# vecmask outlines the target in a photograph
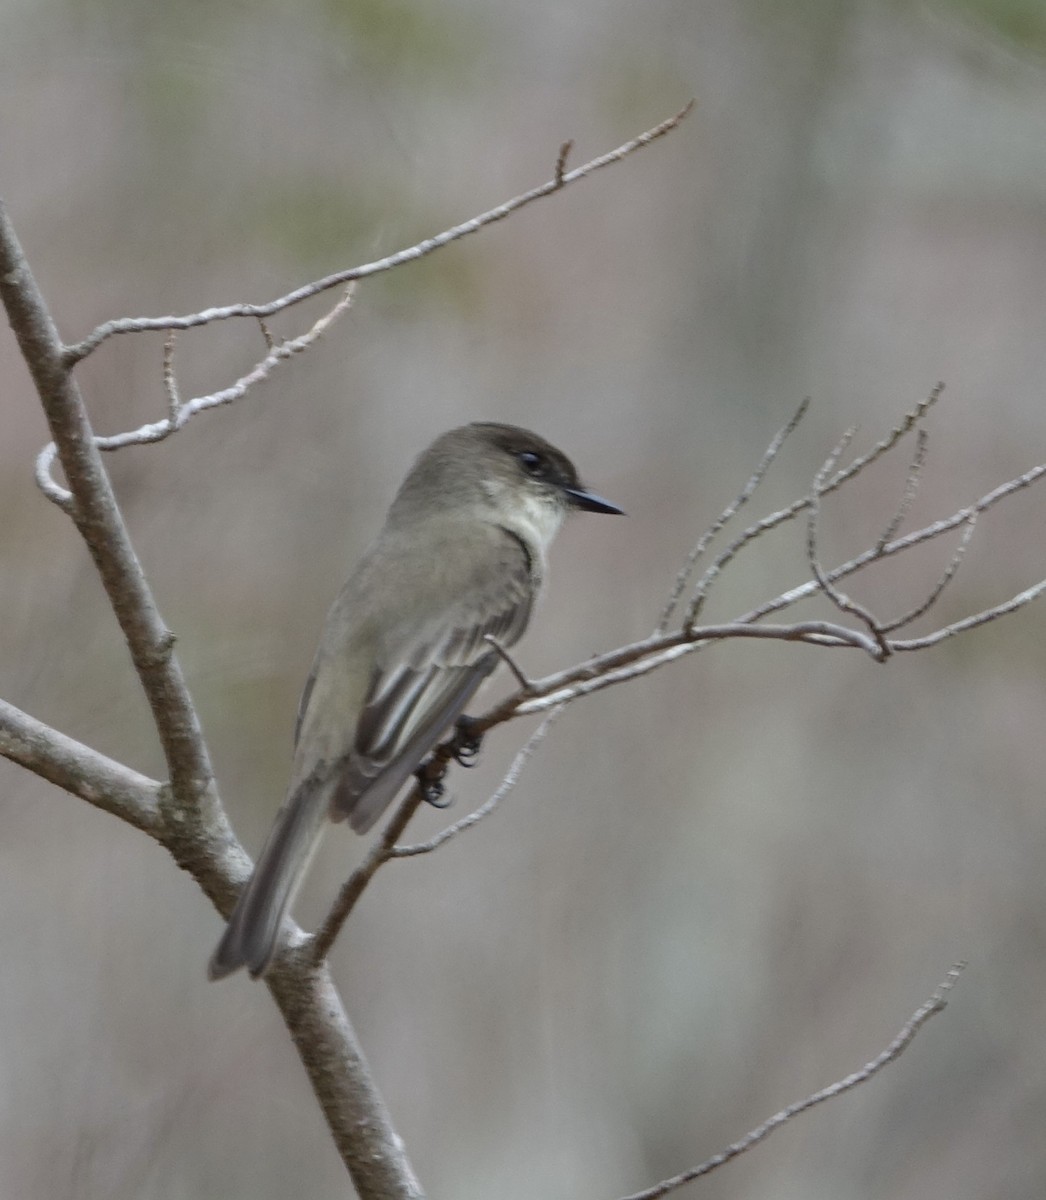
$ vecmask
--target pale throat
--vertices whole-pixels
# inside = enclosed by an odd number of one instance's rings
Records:
[[[561,527],[566,515],[564,506],[553,497],[526,492],[522,493],[493,481],[484,481],[482,486],[494,503],[498,516],[498,523],[520,536],[526,544],[537,549],[542,559]]]

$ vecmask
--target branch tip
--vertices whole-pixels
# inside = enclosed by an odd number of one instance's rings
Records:
[[[564,186],[564,176],[569,156],[574,144],[573,140],[571,139],[566,141],[561,145],[555,166],[554,179],[558,187]]]
[[[964,965],[960,963],[954,966],[929,999],[915,1011],[886,1048],[857,1071],[781,1110],[723,1150],[694,1167],[623,1199],[626,1200],[658,1200],[700,1177],[707,1175],[750,1150],[777,1129],[809,1109],[841,1095],[867,1082],[888,1065],[899,1058],[928,1020],[946,1007],[945,993],[953,987]]]
[[[806,415],[810,404],[810,397],[805,397],[791,418],[772,440],[761,461],[741,492],[724,510],[693,546],[677,576],[656,627],[656,634],[664,634],[699,560],[716,536],[748,501],[764,478],[769,468],[778,456],[784,443]],[[683,622],[683,629],[689,632],[695,624],[705,600],[709,578],[706,574],[699,583]],[[717,563],[723,566],[727,560],[719,559]]]
[[[491,634],[484,634],[483,640],[489,643],[511,672],[520,686],[522,692],[529,694],[533,691],[533,684],[518,665],[505,647]]]

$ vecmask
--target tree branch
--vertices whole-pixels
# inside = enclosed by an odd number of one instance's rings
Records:
[[[501,784],[483,805],[424,843],[402,846],[396,843],[425,796],[419,785],[410,791],[361,864],[347,880],[312,943],[312,960],[319,963],[328,955],[339,932],[376,872],[390,859],[416,856],[434,850],[493,811],[515,786],[525,764],[568,702],[589,693],[643,674],[715,640],[734,637],[808,642],[813,645],[858,647],[877,660],[881,657],[876,641],[863,632],[821,621],[812,621],[783,626],[733,624],[650,638],[521,688],[488,713],[471,721],[471,728],[480,735],[505,722],[535,712],[551,712],[517,754]],[[430,763],[440,772],[453,757],[453,739],[439,746],[419,772],[425,774]]]
[[[111,452],[131,445],[141,445],[159,442],[183,428],[198,413],[236,401],[246,395],[250,389],[269,378],[278,366],[311,347],[351,306],[355,285],[350,285],[334,306],[300,336],[275,343],[265,329],[268,352],[252,369],[226,388],[182,402],[179,397],[174,366],[174,331],[170,332],[164,346],[163,373],[164,389],[168,399],[168,412],[164,419],[146,424],[136,429],[109,436],[96,436],[94,440],[98,449]],[[36,480],[48,497],[68,512],[70,494],[53,479],[51,472],[57,449],[52,442],[41,450],[36,463]]]
[[[212,308],[188,315],[151,318],[119,318],[100,325],[84,340],[63,350],[65,366],[75,365],[113,335],[161,330],[183,330],[233,318],[266,318],[332,288],[388,271],[418,260],[450,243],[506,218],[522,208],[625,158],[675,129],[691,112],[696,102],[692,100],[676,114],[620,146],[570,171],[563,170],[569,147],[561,148],[553,179],[471,219],[380,260],[342,270],[302,286],[270,302],[261,304],[238,303]]]
[[[738,1141],[698,1165],[648,1188],[624,1198],[622,1200],[657,1200],[700,1177],[708,1174],[749,1150],[796,1116],[824,1102],[835,1098],[866,1082],[901,1055],[928,1021],[947,1007],[946,994],[954,985],[965,964],[960,962],[954,966],[929,1000],[920,1007],[905,1024],[887,1048],[856,1072],[785,1108],[751,1131]]]
[[[283,955],[266,976],[266,982],[290,1032],[337,1147],[360,1197],[370,1200],[423,1200],[424,1194],[390,1118],[341,999],[326,966],[313,964],[306,945],[297,954]]]
[[[0,754],[72,794],[103,810],[112,814],[154,837],[161,838],[162,826],[159,804],[161,784],[66,736],[0,699]]]
[[[482,805],[422,843],[391,846],[388,858],[406,858],[428,853],[438,848],[464,830],[474,826],[495,810],[515,787],[530,757],[547,735],[552,726],[564,710],[564,705],[551,710],[547,716],[517,753],[499,786]]]
[[[197,719],[173,647],[173,637],[162,620],[135,553],[98,452],[80,392],[64,360],[62,345],[4,207],[0,202],[0,294],[24,359],[33,377],[71,493],[66,508],[89,549],[119,623],[147,697],[163,747],[173,786],[182,803],[197,804],[209,797],[212,817],[223,819],[214,798],[212,772]]]
[[[342,927],[377,870],[392,857],[393,847],[419,806],[424,802],[424,794],[420,783],[414,786],[401,802],[379,836],[372,844],[363,862],[352,874],[342,887],[332,907],[311,944],[311,961],[317,965],[325,960]]]
[[[1003,500],[1035,484],[1046,475],[1045,462],[998,486],[982,496],[973,504],[907,535],[896,539],[885,546],[875,546],[830,571],[827,576],[832,581],[851,575],[879,559],[902,553],[916,546],[933,540],[952,530],[976,520],[978,516]],[[820,587],[816,580],[811,580],[783,593],[739,618],[743,621],[754,621],[782,610],[817,593]],[[1034,597],[1023,591],[1019,596],[1024,604]],[[894,649],[906,648],[894,642]]]
[[[656,630],[657,634],[663,634],[667,628],[698,562],[714,539],[743,506],[749,501],[780,452],[787,438],[799,425],[809,409],[809,398],[804,398],[792,418],[775,436],[757,468],[737,497],[731,502],[701,536],[686,557],[660,616]],[[696,619],[700,603],[692,611],[692,619]]]
[[[856,431],[849,430],[818,473],[809,498],[806,545],[807,559],[820,590],[842,613],[851,615],[862,622],[876,642],[879,661],[885,661],[892,653],[890,645],[875,615],[866,607],[837,588],[821,564],[818,546],[818,528],[821,509],[821,501],[826,481],[835,469],[836,463]],[[885,534],[876,544],[876,551],[881,554],[885,539]]]

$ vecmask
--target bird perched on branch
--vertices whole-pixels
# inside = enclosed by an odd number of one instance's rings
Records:
[[[359,834],[369,830],[498,663],[498,647],[510,648],[525,631],[544,579],[547,550],[569,512],[621,513],[619,508],[584,488],[569,457],[537,435],[512,425],[475,423],[444,433],[417,459],[390,507],[383,530],[348,579],[331,608],[299,706],[291,783],[271,832],[209,964],[210,978],[219,979],[245,965],[255,978],[265,972],[274,957],[283,916],[291,904],[328,820],[345,820]]]

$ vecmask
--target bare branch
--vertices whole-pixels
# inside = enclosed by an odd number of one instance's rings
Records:
[[[963,560],[977,523],[977,515],[973,514],[965,523],[962,536],[950,561],[939,579],[923,601],[914,608],[880,627],[884,633],[891,633],[910,624],[931,609],[948,585],[955,576]]]
[[[894,539],[910,509],[917,493],[920,474],[925,464],[928,442],[928,435],[925,429],[919,428],[916,432],[916,449],[909,467],[905,488],[895,514],[880,537],[877,545],[880,549]]]
[[[826,577],[833,582],[850,575],[879,559],[902,553],[916,546],[930,541],[971,521],[1003,500],[1033,485],[1046,474],[1046,463],[1042,463],[1000,485],[985,494],[973,504],[958,510],[949,516],[902,537],[881,548],[876,546],[828,572]],[[819,592],[819,584],[815,579],[787,591],[738,618],[742,622],[755,621],[789,607]]]
[[[157,435],[153,432],[158,426],[145,425],[141,429],[96,439],[100,449],[110,451],[129,445],[161,440],[175,430],[184,427],[193,416],[202,411],[230,403],[241,398],[254,386],[268,379],[278,366],[312,346],[352,305],[355,288],[352,284],[345,291],[336,304],[301,335],[272,345],[267,355],[248,372],[229,386],[216,392],[188,400],[179,407],[177,423]]]
[[[0,699],[0,755],[22,766],[59,787],[97,807],[118,817],[154,837],[160,837],[162,826],[159,804],[161,784],[64,735]]]
[[[168,400],[168,423],[172,429],[176,427],[182,406],[180,400],[174,366],[174,351],[178,332],[171,330],[165,340],[163,364],[163,378],[164,390]]]
[[[943,393],[944,387],[943,382],[938,382],[927,396],[906,413],[900,422],[892,429],[868,452],[857,459],[831,480],[824,490],[826,493],[835,490],[845,482],[858,474],[887,453],[901,440],[916,427],[926,414],[937,402]]]
[[[820,502],[826,480],[835,469],[835,465],[854,435],[856,429],[849,429],[817,474],[810,496],[806,548],[808,561],[815,578],[821,590],[839,610],[856,617],[864,623],[876,641],[879,648],[879,660],[884,661],[890,656],[890,647],[874,615],[865,607],[834,586],[827,576],[820,562],[817,546],[817,531],[820,512]]]
[[[868,1081],[902,1054],[925,1024],[947,1006],[947,996],[965,965],[958,962],[950,971],[929,1000],[920,1007],[905,1024],[887,1048],[854,1073],[783,1109],[728,1147],[697,1166],[622,1199],[627,1200],[657,1200],[700,1177],[707,1175],[752,1148],[780,1127],[801,1113],[843,1094]]]
[[[564,186],[564,178],[568,159],[574,144],[572,140],[568,140],[561,145],[555,166],[554,175],[554,179],[558,187]]]
[[[677,128],[695,106],[691,100],[681,111],[617,148],[461,224],[380,260],[342,270],[302,286],[272,301],[262,304],[232,304],[187,315],[152,318],[121,318],[101,324],[83,341],[64,348],[64,365],[73,366],[114,335],[154,330],[189,329],[233,318],[262,318],[270,316],[330,289],[387,271],[424,257],[450,243],[506,218],[521,208],[619,161]]]
[[[323,923],[312,939],[309,949],[310,962],[321,964],[327,957],[342,927],[377,870],[392,856],[394,844],[403,832],[417,808],[425,799],[420,783],[406,795],[378,838],[371,846],[363,862],[346,881]]]
[[[72,519],[75,511],[71,492],[55,481],[51,472],[58,453],[56,445],[52,442],[43,448],[37,456],[34,471],[35,481],[45,496],[54,503]]]
[[[807,412],[810,401],[808,396],[802,402],[789,422],[782,428],[771,442],[758,467],[734,501],[726,507],[716,520],[694,545],[679,572],[657,625],[656,632],[661,634],[665,632],[698,561],[714,538],[747,502],[760,484],[770,466],[777,457],[786,439],[797,427]],[[691,620],[696,620],[704,599],[703,593],[692,606]]]
[[[309,950],[310,961],[318,965],[326,959],[341,929],[373,877],[383,864],[394,858],[407,858],[430,852],[493,812],[515,787],[529,758],[544,739],[564,708],[562,704],[550,712],[516,755],[498,788],[482,806],[442,831],[425,843],[402,845],[396,844],[424,797],[420,783],[406,796],[388,824],[370,848],[364,860],[344,884],[322,925],[313,938]],[[440,772],[452,756],[453,741],[438,746],[430,758]],[[425,773],[429,764],[424,764],[419,772]]]
[[[538,746],[546,737],[552,726],[564,710],[564,704],[553,708],[516,755],[500,785],[484,804],[423,843],[392,846],[390,858],[405,858],[431,852],[464,830],[472,827],[495,810],[516,785],[530,757]]]
[[[176,794],[183,805],[207,805],[216,828],[229,829],[214,792],[211,768],[198,720],[172,647],[172,638],[160,615],[132,545],[101,460],[79,390],[63,360],[62,345],[4,207],[0,203],[0,296],[41,401],[73,500],[61,506],[70,513],[93,558],[122,631],[150,705]]]
[[[532,686],[530,681],[511,655],[493,635],[486,634],[483,639],[489,643],[508,668],[523,691],[530,691]]]
[[[544,679],[533,681],[530,695],[516,693],[475,722],[481,731],[512,718],[540,712],[603,689],[638,677],[716,642],[735,638],[789,641],[825,647],[845,647],[861,649],[880,662],[881,652],[876,640],[861,631],[824,621],[808,621],[785,625],[751,624],[742,621],[721,625],[695,627],[692,631],[675,633],[631,644]]]
[[[920,639],[886,639],[886,634],[898,626],[880,627],[879,637],[828,622],[800,622],[789,625],[766,624],[764,619],[816,594],[823,589],[816,577],[766,602],[724,625],[687,628],[668,634],[658,634],[596,656],[543,679],[531,681],[531,691],[514,693],[476,721],[480,733],[515,717],[543,711],[606,687],[625,682],[704,648],[716,641],[737,637],[799,641],[814,645],[857,648],[881,662],[883,639],[892,651],[921,649],[1027,606],[1046,589],[1046,582],[1032,586],[1010,599]],[[821,572],[830,585],[880,559],[893,556],[965,525],[964,543],[978,515],[1046,476],[1046,464],[1041,464],[990,491],[972,505],[881,547],[877,545],[840,566]],[[954,575],[962,546],[925,601],[905,619],[913,619],[927,609]],[[809,505],[809,496],[786,511],[791,515]],[[749,531],[733,544],[742,544]],[[767,528],[763,521],[752,527]]]
[[[118,510],[79,392],[62,357],[57,333],[5,211],[0,204],[0,295],[41,400],[73,499],[68,508],[95,561],[150,704],[172,778],[172,789],[155,785],[6,707],[1,714],[3,752],[79,795],[125,817],[163,842],[178,864],[189,870],[220,909],[231,906],[238,870],[247,864],[219,802],[197,718],[173,651],[173,639],[161,619]],[[311,1080],[338,1149],[362,1195],[417,1200],[421,1192],[326,971],[304,971],[294,955],[288,953],[274,971],[270,985]]]
[[[268,354],[247,373],[231,385],[217,392],[179,403],[173,366],[173,331],[168,338],[164,363],[164,381],[168,399],[168,416],[161,421],[145,424],[137,429],[109,436],[95,436],[94,443],[102,451],[113,451],[127,446],[149,444],[161,441],[182,428],[199,412],[230,403],[243,397],[251,388],[269,378],[278,366],[313,345],[352,304],[354,285],[350,285],[337,303],[306,331],[297,337],[272,345]],[[70,494],[54,481],[48,470],[56,455],[52,443],[41,451],[37,461],[37,481],[49,498],[65,507]]]
[[[291,1034],[335,1143],[360,1197],[380,1197],[392,1200],[425,1200],[423,1191],[405,1153],[338,992],[326,967],[310,965],[306,957],[287,955],[274,965],[265,980]]]
[[[794,518],[809,506],[810,496],[803,496],[784,509],[770,515],[749,527],[716,558],[699,580],[684,622],[684,628],[693,625],[702,606],[704,599],[715,580],[743,548],[769,531]],[[938,383],[927,397],[914,406],[890,432],[867,453],[859,457],[829,480],[820,491],[822,495],[835,491],[850,479],[856,476],[886,454],[901,440],[914,429],[943,393],[944,384]]]
[[[925,649],[946,639],[960,634],[1014,612],[1036,600],[1046,592],[1046,580],[1043,580],[1006,601],[981,612],[951,624],[923,637],[908,639],[892,639],[891,644],[895,651],[908,651]]]

